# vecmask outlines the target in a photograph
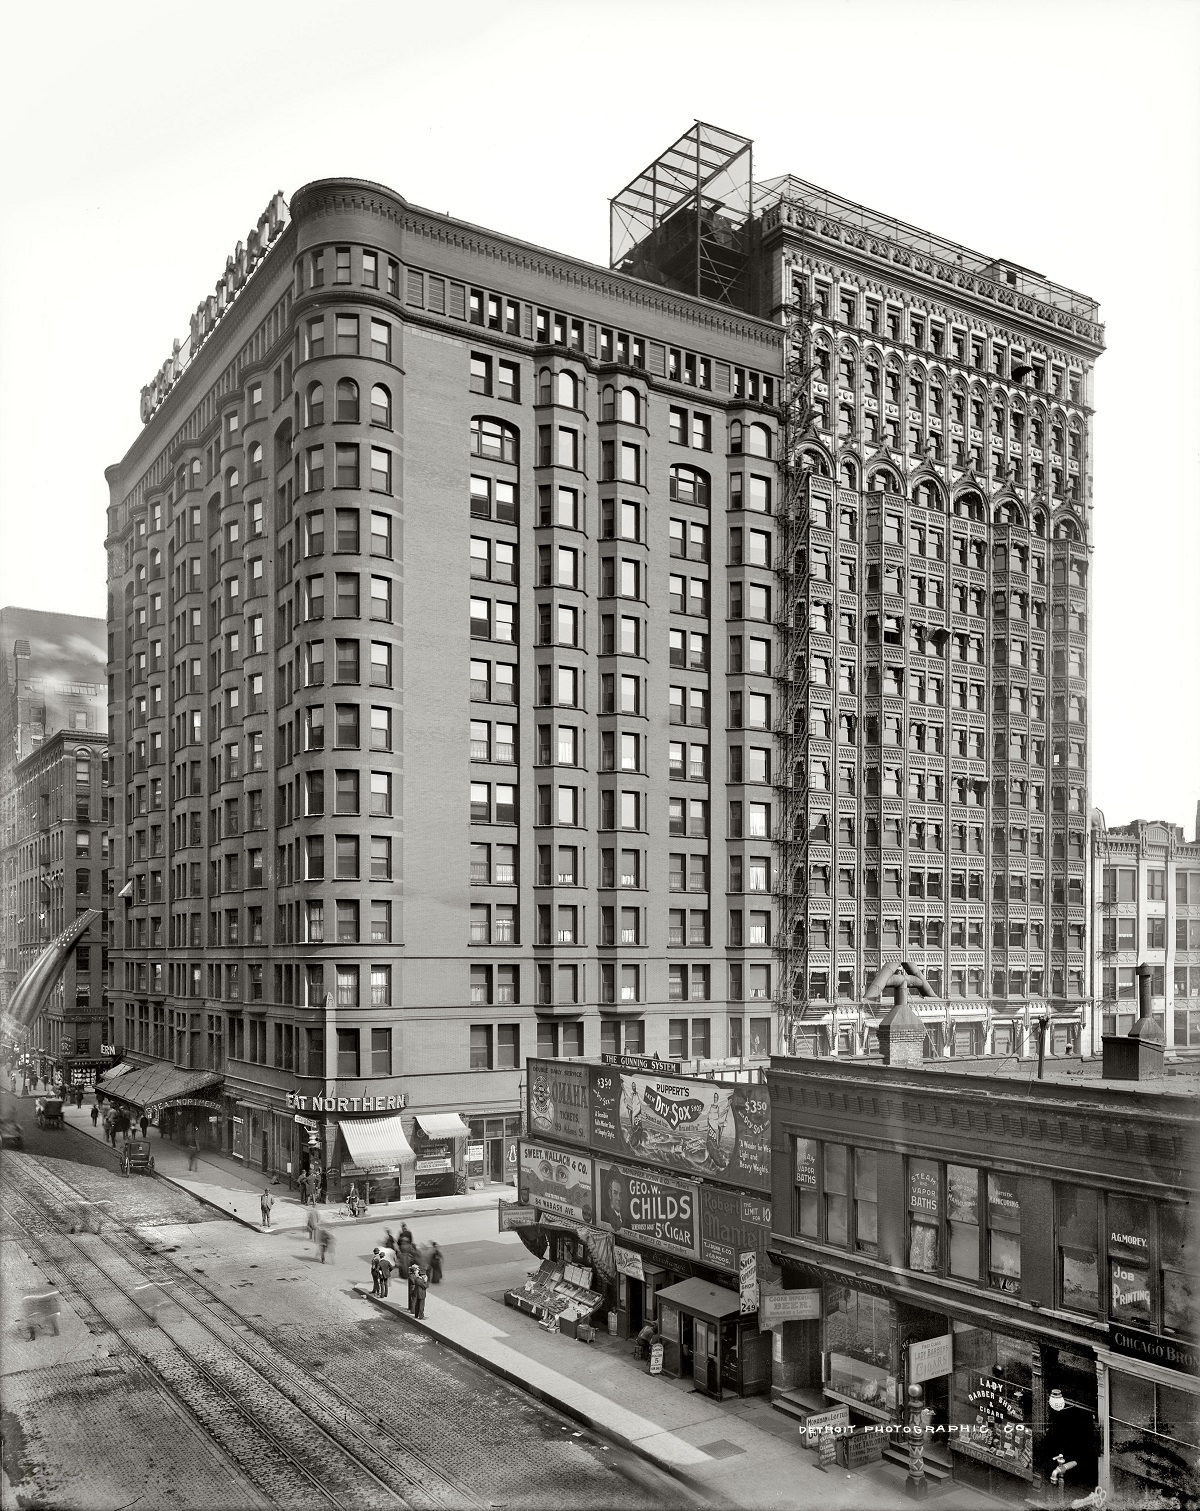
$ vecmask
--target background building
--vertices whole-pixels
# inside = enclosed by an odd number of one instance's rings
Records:
[[[11,607],[0,608],[0,1013],[20,977],[21,945],[19,930],[17,800],[16,766],[57,731],[105,733],[107,710],[105,622],[100,619]],[[97,808],[95,823],[103,817]]]
[[[109,760],[106,735],[81,729],[54,733],[15,766],[15,863],[17,978],[23,976],[50,942],[89,908],[102,909],[103,921],[94,925],[74,950],[46,1008],[31,1029],[31,1042],[56,1063],[67,1087],[90,1081],[111,1058],[112,1029],[105,992],[109,909],[112,905],[107,811],[109,780]]]
[[[1066,1504],[1101,1485],[1118,1506],[1195,1505],[1195,1463],[1200,1440],[1200,1355],[1194,1272],[1197,1145],[1195,1077],[1189,1074],[1136,1083],[1101,1078],[1101,1061],[1048,1062],[1045,1079],[1030,1079],[1028,1068],[984,1062],[901,1064],[776,1059],[767,1075],[773,1126],[772,1256],[781,1264],[783,1291],[813,1302],[810,1319],[782,1324],[775,1381],[798,1414],[840,1405],[857,1425],[903,1423],[907,1389],[918,1384],[934,1427],[958,1427],[930,1438],[924,1461],[930,1476],[965,1482],[1023,1506],[1047,1483],[1056,1451],[1077,1466],[1066,1479]]]
[[[1094,982],[1103,1033],[1126,1034],[1138,1012],[1136,970],[1142,962],[1151,967],[1151,999],[1153,1013],[1163,1027],[1167,1047],[1177,1052],[1200,1049],[1200,836],[1188,843],[1180,825],[1140,820],[1108,830],[1100,817],[1092,826]]]
[[[328,180],[273,201],[143,398],[144,432],[109,478],[111,674],[120,883],[136,883],[113,959],[120,1039],[138,1054],[225,1078],[224,1140],[268,1169],[300,1158],[291,1095],[345,1101],[338,1118],[313,1119],[329,1168],[353,1171],[364,1112],[391,1116],[374,1133],[404,1167],[422,1116],[462,1112],[472,1134],[464,1173],[501,1177],[512,1166],[523,1060],[625,1052],[694,1061],[764,1055],[778,1039],[820,1053],[869,1045],[881,972],[903,954],[925,978],[929,1051],[1027,1051],[1029,1008],[1049,999],[1064,1034],[1078,1036],[1086,997],[1088,381],[1101,338],[1092,301],[788,179],[754,187],[747,140],[699,124],[614,201],[613,273],[418,209],[377,185]]]
[[[1028,1052],[1030,1018],[1049,1002],[1058,1034],[1087,1048],[1091,998],[1087,989],[1088,641],[1091,468],[1091,369],[1104,344],[1094,301],[1013,263],[975,252],[790,176],[755,185],[750,141],[699,122],[611,202],[615,264],[786,324],[788,373],[781,393],[786,467],[767,542],[775,569],[774,935],[779,965],[774,991],[793,1045],[819,1054],[867,1048],[878,999],[870,988],[879,970],[903,955],[927,980],[928,1053]],[[747,508],[772,513],[770,484],[748,463]]]

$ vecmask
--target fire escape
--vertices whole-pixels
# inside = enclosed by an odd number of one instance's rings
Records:
[[[834,483],[815,473],[802,450],[804,440],[815,437],[811,391],[814,363],[810,313],[805,279],[794,278],[785,310],[785,360],[781,394],[781,498],[777,524],[776,658],[774,713],[777,758],[773,772],[776,794],[774,889],[776,912],[774,941],[777,966],[774,992],[780,1053],[792,1053],[794,1032],[807,1003],[807,855],[809,826],[808,803],[808,526],[813,490],[826,490],[832,507]],[[784,278],[793,278],[792,266],[785,263]]]

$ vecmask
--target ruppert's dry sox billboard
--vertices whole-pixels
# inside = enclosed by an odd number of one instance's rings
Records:
[[[598,1153],[631,1157],[691,1175],[713,1177],[748,1190],[770,1192],[770,1102],[765,1084],[724,1083],[615,1066],[573,1065],[535,1060],[530,1062],[528,1120],[533,1133],[592,1148]]]

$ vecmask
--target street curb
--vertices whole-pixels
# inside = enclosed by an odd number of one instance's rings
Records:
[[[467,1344],[438,1333],[423,1319],[415,1319],[406,1308],[388,1298],[376,1296],[365,1290],[365,1283],[355,1282],[354,1291],[421,1331],[431,1338],[476,1363],[593,1432],[632,1453],[684,1484],[700,1499],[708,1504],[716,1504],[708,1490],[683,1468],[660,1458],[649,1449],[569,1403],[561,1400],[545,1388],[533,1383],[516,1371],[496,1361],[473,1351]]]

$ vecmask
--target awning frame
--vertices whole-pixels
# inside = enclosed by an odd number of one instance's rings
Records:
[[[379,1118],[342,1118],[338,1125],[348,1154],[351,1167],[365,1176],[396,1175],[404,1165],[415,1161],[416,1156],[404,1133],[400,1116],[394,1114]],[[365,1155],[367,1163],[361,1162]]]
[[[458,1113],[416,1113],[414,1119],[426,1141],[435,1142],[449,1138],[470,1138],[470,1130]]]
[[[738,1315],[757,1316],[742,1313],[739,1293],[726,1287],[712,1285],[707,1282],[693,1278],[681,1281],[656,1293],[656,1304],[665,1302],[679,1310],[717,1324]]]

